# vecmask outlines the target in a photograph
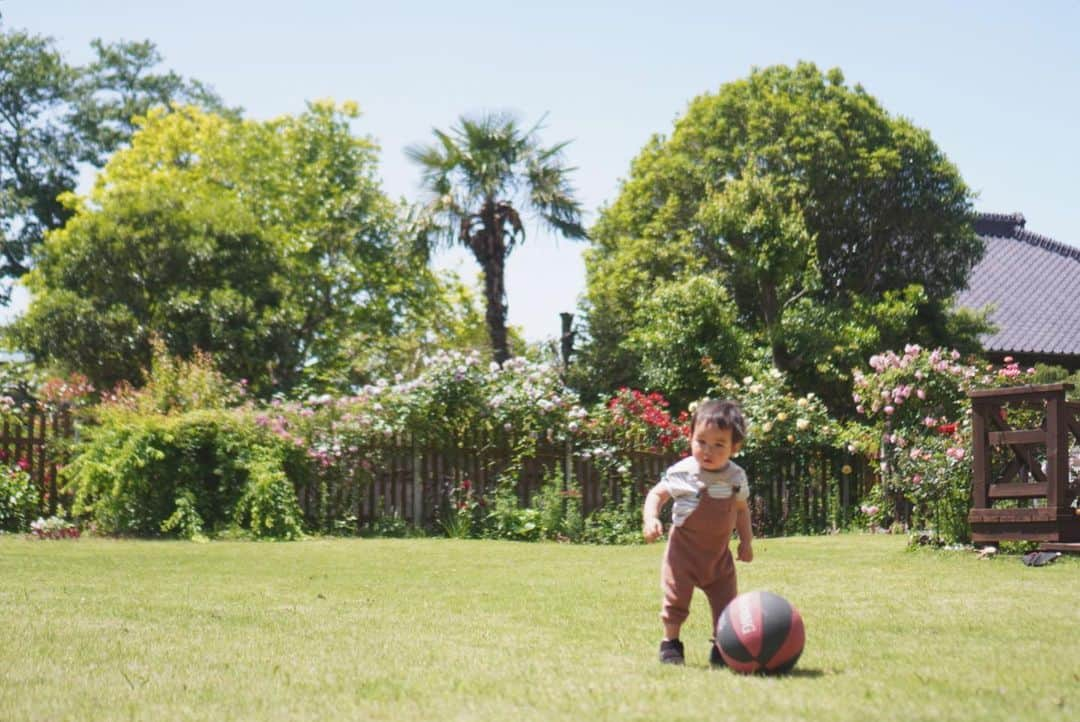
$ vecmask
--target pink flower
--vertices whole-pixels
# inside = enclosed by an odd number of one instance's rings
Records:
[[[964,448],[960,447],[951,447],[944,452],[950,458],[959,461],[964,459],[966,453]]]
[[[886,415],[891,415],[895,412],[895,408],[891,405],[887,405],[884,407],[884,411]]]

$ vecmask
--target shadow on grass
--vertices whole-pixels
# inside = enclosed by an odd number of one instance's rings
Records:
[[[784,678],[802,678],[813,679],[827,676],[825,671],[818,669],[795,668],[789,672],[777,674],[757,673],[742,675],[725,667],[706,667],[707,670],[719,672],[727,672],[739,676],[750,676]],[[832,675],[835,673],[830,671],[828,675]]]
[[[815,669],[795,668],[790,672],[782,676],[809,678],[818,678],[826,676],[825,672],[819,669]]]

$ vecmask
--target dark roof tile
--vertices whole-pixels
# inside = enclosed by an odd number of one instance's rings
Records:
[[[986,243],[986,252],[982,260],[970,271],[968,288],[957,296],[956,306],[977,309],[992,305],[990,320],[998,330],[983,337],[984,348],[991,352],[1080,355],[1080,249],[1025,229],[1025,218],[1020,214],[981,213],[975,221],[975,229]]]

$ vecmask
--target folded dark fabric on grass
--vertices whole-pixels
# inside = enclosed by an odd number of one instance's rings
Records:
[[[1022,557],[1023,563],[1028,566],[1043,566],[1052,562],[1061,556],[1061,552],[1053,552],[1046,551],[1042,552],[1030,552]]]

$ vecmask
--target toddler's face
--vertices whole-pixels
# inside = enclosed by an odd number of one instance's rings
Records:
[[[738,452],[741,445],[732,441],[732,428],[720,429],[714,426],[699,423],[693,431],[691,443],[693,457],[703,469],[711,471],[719,470],[726,466],[732,455]]]

